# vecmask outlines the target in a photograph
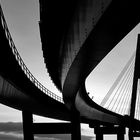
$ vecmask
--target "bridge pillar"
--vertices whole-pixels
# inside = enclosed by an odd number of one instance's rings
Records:
[[[74,115],[72,123],[68,122],[60,123],[33,123],[33,114],[30,112],[26,111],[22,111],[23,127],[24,140],[34,140],[34,134],[72,134],[72,140],[82,140],[78,137],[80,137],[79,133],[76,133],[80,131],[79,123],[77,123],[78,121],[77,117],[76,117],[74,113]]]
[[[103,133],[100,127],[101,126],[97,126],[94,128],[94,132],[96,136],[96,140],[103,140]]]
[[[72,111],[71,115],[72,113],[71,120],[71,140],[81,140],[81,132],[80,119],[80,114],[76,109],[72,109],[71,113]]]
[[[134,140],[134,134],[136,135],[136,133],[134,133],[133,129],[133,124],[131,120],[135,118],[136,105],[137,95],[138,91],[137,93],[138,87],[140,76],[140,71],[139,73],[140,69],[140,34],[138,34],[137,42],[136,53],[135,63],[134,72],[133,80],[132,93],[130,108],[130,117],[131,119],[129,121],[129,140]]]
[[[22,111],[23,126],[23,128],[24,140],[34,140],[33,130],[32,126],[33,122],[32,113],[31,113],[27,111]]]
[[[124,133],[125,130],[121,132],[121,129],[120,132],[117,133],[117,140],[124,140],[125,139],[124,137],[125,131]]]
[[[134,140],[133,134],[133,130],[129,129],[129,140]]]
[[[96,136],[96,140],[103,140],[103,138],[104,134],[108,134],[108,135],[112,134],[116,134],[117,136],[117,140],[124,140],[125,128],[126,127],[120,126],[109,126],[97,125],[99,126],[94,126],[94,131]],[[91,125],[90,126],[91,128]]]
[[[129,131],[129,140],[133,140],[135,139],[133,138],[140,137],[140,131],[130,130]]]

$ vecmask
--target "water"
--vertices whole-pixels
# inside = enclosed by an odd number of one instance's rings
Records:
[[[8,132],[0,132],[0,140],[23,140],[23,134],[22,133]],[[35,140],[71,140],[71,136],[69,135],[50,135],[44,136],[46,135],[42,136],[36,135],[34,136]],[[94,138],[86,136],[82,136],[82,140],[96,140]]]
[[[23,140],[23,136],[24,135],[15,133],[9,132],[11,133],[0,132],[0,140]],[[47,135],[49,136],[40,136],[38,135],[34,137],[35,139],[36,140],[71,140],[70,137],[70,135],[64,135],[62,136],[63,135],[57,136],[59,135],[54,135],[54,138],[51,134],[51,136]],[[104,136],[104,140],[117,140],[117,137],[114,135],[109,135],[107,136],[108,135]],[[94,138],[86,136],[82,136],[82,140],[97,140],[93,137]],[[125,136],[125,140],[128,140],[128,138],[129,137]],[[135,140],[140,140],[140,138],[135,138]]]
[[[0,131],[0,140],[23,140],[23,135],[21,131]],[[35,140],[71,140],[71,135],[69,134],[51,134],[49,135],[36,135],[34,136]],[[104,135],[104,140],[117,140],[117,136],[115,135]],[[82,139],[80,140],[96,140],[94,136],[88,136],[82,135]],[[126,131],[125,140],[129,140],[128,137],[128,131]],[[140,138],[136,138],[133,140],[140,140]]]

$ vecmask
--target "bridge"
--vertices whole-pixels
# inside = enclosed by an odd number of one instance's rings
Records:
[[[47,89],[33,76],[24,63],[17,50],[10,34],[1,8],[0,10],[1,21],[0,24],[0,32],[2,44],[4,44],[0,56],[1,69],[0,70],[0,102],[4,104],[22,111],[23,113],[23,120],[24,138],[25,140],[29,139],[33,140],[33,133],[70,133],[73,140],[80,140],[81,138],[80,123],[87,123],[91,127],[95,129],[96,139],[98,140],[102,140],[104,134],[117,134],[118,140],[124,140],[125,128],[129,127],[129,139],[133,140],[133,137],[140,136],[139,105],[139,69],[140,63],[139,58],[140,54],[140,35],[138,36],[137,49],[128,62],[102,101],[100,105],[97,104],[89,98],[85,86],[85,82],[86,78],[90,73],[127,33],[131,31],[139,22],[139,13],[138,0],[132,3],[131,1],[127,0],[122,1],[100,0],[83,0],[79,1],[71,0],[66,2],[65,0],[53,2],[51,1],[40,0],[40,20],[39,24],[40,28],[40,33],[44,58],[48,71],[54,83],[63,95],[63,100],[59,97]],[[68,123],[48,124],[34,124],[32,120],[32,114],[68,121]]]

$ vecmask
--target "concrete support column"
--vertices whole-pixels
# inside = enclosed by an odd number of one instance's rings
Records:
[[[107,134],[108,135],[116,134],[117,136],[117,140],[124,140],[125,128],[124,126],[109,126],[98,125],[94,126],[94,130],[96,136],[96,140],[103,140],[103,135]],[[89,126],[93,127],[92,125]]]
[[[33,125],[32,126],[33,122],[32,113],[31,113],[27,111],[22,111],[23,126],[23,128],[24,140],[34,140],[33,129],[32,127]]]
[[[140,69],[140,34],[138,34],[137,42],[136,53],[135,63],[134,72],[133,80],[132,93],[130,108],[130,118],[129,122],[130,120],[129,125],[130,126],[129,133],[129,140],[133,140],[134,139],[133,136],[134,138],[133,131],[133,125],[131,120],[134,119],[135,115],[136,104],[137,94],[139,92],[137,92],[140,75],[140,71],[139,73]]]
[[[129,140],[134,140],[133,134],[133,130],[131,129],[129,129]]]
[[[71,132],[72,130],[71,135],[71,140],[81,140],[81,132],[80,119],[80,115],[78,111],[74,109],[72,110],[71,123]]]
[[[103,134],[96,134],[96,140],[103,140]]]
[[[122,133],[118,133],[117,136],[117,140],[124,140],[124,134]]]
[[[96,140],[103,140],[103,133],[100,127],[101,126],[95,126],[94,129],[96,137]]]
[[[124,140],[125,139],[124,134],[125,136],[125,127],[123,126],[118,126],[116,131],[117,133],[117,140]]]

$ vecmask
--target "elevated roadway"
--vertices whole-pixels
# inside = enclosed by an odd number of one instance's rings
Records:
[[[42,47],[46,64],[46,66],[53,81],[60,91],[62,92],[64,101],[68,109],[71,110],[75,107],[81,116],[83,116],[92,122],[98,122],[99,124],[108,123],[106,124],[125,125],[124,121],[125,117],[105,109],[91,101],[88,96],[85,87],[85,82],[86,78],[89,74],[101,61],[117,44],[121,40],[139,23],[140,19],[138,0],[133,2],[129,0],[123,0],[125,1],[117,0],[80,0],[70,0],[66,2],[65,0],[59,1],[50,1],[40,0],[40,30],[42,43]]]
[[[21,61],[16,61],[21,59],[17,53],[16,49],[11,48],[14,44],[10,35],[1,9],[1,20],[0,27],[1,43],[4,47],[0,53],[0,62],[1,66],[0,73],[0,102],[4,104],[23,111],[31,112],[38,115],[64,120],[70,120],[72,123],[72,139],[80,139],[80,122],[89,123],[91,127],[92,125],[99,126],[103,125],[108,126],[112,126],[131,127],[125,122],[129,122],[129,117],[125,117],[105,109],[93,102],[88,96],[85,87],[85,82],[86,78],[89,74],[100,62],[115,46],[121,39],[139,23],[140,18],[139,11],[138,0],[134,1],[126,0],[122,1],[120,0],[116,1],[108,0],[85,0],[53,1],[40,0],[40,32],[44,57],[50,76],[57,87],[63,94],[64,104],[52,98],[44,93],[34,85],[37,83],[35,79],[32,79],[29,70],[23,71],[25,65],[19,66],[19,63],[24,63]],[[139,126],[140,122],[132,119],[136,124],[134,129],[140,130]]]
[[[62,102],[60,98],[56,95],[41,85],[30,72],[22,60],[15,47],[15,45],[8,30],[8,28],[5,21],[4,16],[2,12],[2,9],[0,8],[1,19],[0,26],[0,39],[1,43],[0,60],[0,102],[4,104],[17,109],[23,111],[23,110],[28,111],[34,114],[46,117],[54,118],[55,119],[68,120],[70,119],[68,110]],[[45,91],[47,90],[47,94],[44,93],[41,89]],[[35,84],[39,84],[36,87]]]

